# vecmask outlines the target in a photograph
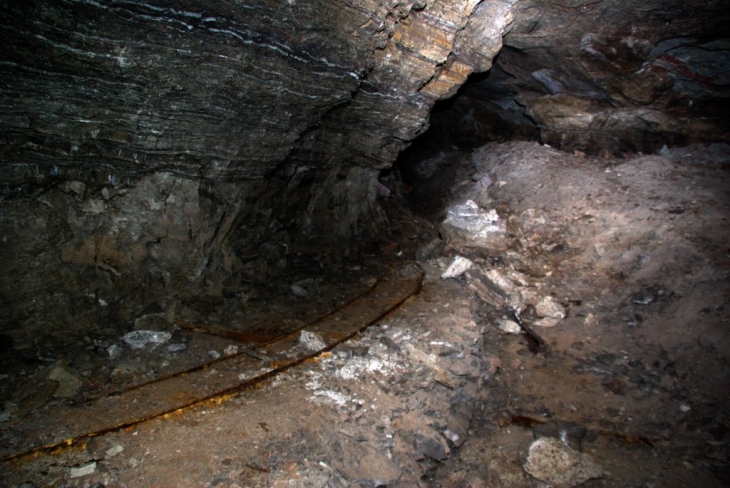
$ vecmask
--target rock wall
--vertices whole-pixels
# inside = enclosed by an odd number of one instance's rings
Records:
[[[604,151],[617,155],[640,152],[653,152],[667,146],[730,140],[730,120],[726,115],[730,109],[730,42],[726,28],[730,19],[730,4],[720,1],[642,0],[638,3],[615,0],[523,0],[514,5],[514,23],[504,39],[504,46],[490,75],[462,90],[462,97],[454,103],[456,112],[444,114],[442,123],[447,129],[456,128],[453,138],[462,147],[477,147],[493,140],[538,139],[553,146],[593,153]]]
[[[335,252],[354,251],[357,242],[371,236],[379,221],[376,186],[379,170],[390,165],[402,148],[428,126],[428,112],[436,100],[451,96],[473,70],[488,70],[511,20],[510,0],[481,3],[477,0],[425,1],[256,0],[247,2],[140,0],[51,0],[36,2],[1,2],[0,7],[0,198],[0,258],[4,269],[0,282],[2,329],[35,331],[88,317],[92,320],[126,320],[148,302],[203,295],[224,296],[246,282],[264,281],[286,266],[314,241],[319,252],[331,245]]]
[[[542,0],[528,0],[519,4],[517,16],[520,20],[506,38],[501,60],[503,69],[519,80],[521,87],[517,100],[527,108],[527,114],[540,126],[542,141],[557,146],[577,147],[581,149],[602,148],[618,153],[624,151],[655,151],[665,146],[730,139],[730,125],[725,114],[730,107],[730,80],[727,75],[730,64],[730,42],[726,28],[730,13],[727,3],[718,1],[690,2],[667,0],[648,0],[637,3],[614,0],[590,1],[571,0],[548,4]]]

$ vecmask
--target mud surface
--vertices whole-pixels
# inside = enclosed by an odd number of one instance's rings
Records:
[[[111,331],[75,331],[67,337],[48,337],[41,353],[3,344],[1,443],[6,453],[21,452],[29,443],[29,422],[97,397],[211,361],[211,350],[223,355],[228,346],[250,349],[268,359],[258,336],[292,332],[368,290],[387,269],[407,276],[417,265],[425,272],[421,292],[355,337],[314,358],[244,390],[77,442],[65,449],[5,461],[0,472],[2,486],[262,486],[351,486],[536,487],[548,485],[524,470],[529,450],[536,437],[559,437],[571,450],[589,455],[602,474],[581,484],[594,487],[725,486],[730,483],[729,426],[730,226],[730,151],[723,145],[667,150],[655,155],[605,159],[569,154],[532,143],[492,144],[460,159],[449,171],[452,185],[429,193],[443,195],[443,202],[415,202],[436,217],[432,224],[398,209],[395,195],[408,193],[394,186],[391,198],[382,202],[396,231],[371,255],[336,272],[315,267],[262,289],[256,296],[232,298],[221,304],[187,304],[185,314],[153,309],[138,329],[171,333],[169,340],[135,349]],[[504,226],[500,252],[479,247],[437,228],[449,208],[469,200],[485,211],[494,210]],[[506,277],[503,300],[496,306],[474,290],[473,275]],[[471,259],[470,273],[445,280],[440,276],[457,255]],[[543,343],[499,329],[504,321],[523,322]],[[565,316],[545,322],[544,300],[561,307]],[[50,423],[30,444],[43,446],[45,437],[58,437],[58,426]],[[205,370],[213,378],[219,373],[213,363]],[[185,350],[170,351],[171,344],[186,344]],[[414,181],[412,193],[427,198]],[[434,180],[420,182],[432,189]]]

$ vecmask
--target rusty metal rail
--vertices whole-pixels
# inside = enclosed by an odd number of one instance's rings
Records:
[[[238,395],[246,389],[335,347],[388,315],[420,290],[423,275],[419,269],[392,271],[385,275],[366,293],[304,328],[275,339],[253,350],[248,350],[178,373],[99,398],[83,405],[60,406],[22,425],[26,433],[22,445],[11,448],[7,446],[0,447],[0,463],[82,444],[94,437],[129,427],[176,412],[210,402],[219,402]],[[316,334],[323,340],[323,347],[313,350],[307,348],[298,340],[303,329]]]

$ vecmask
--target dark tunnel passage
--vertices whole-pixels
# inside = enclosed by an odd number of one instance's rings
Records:
[[[539,131],[535,123],[525,115],[525,108],[515,100],[515,93],[505,87],[510,77],[496,64],[490,71],[471,75],[454,96],[436,103],[430,113],[428,130],[416,138],[411,145],[400,153],[392,168],[385,170],[381,176],[387,178],[392,170],[396,172],[406,186],[407,199],[415,213],[439,219],[445,210],[445,199],[457,176],[457,169],[465,155],[490,142],[522,141],[539,141]]]
[[[526,487],[727,486],[730,481],[730,226],[729,7],[722,0],[692,1],[406,0],[353,3],[324,0],[233,2],[106,0],[45,1],[0,4],[0,233],[0,486],[17,487]]]

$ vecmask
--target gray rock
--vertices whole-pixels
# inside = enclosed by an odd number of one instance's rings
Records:
[[[501,252],[507,249],[506,222],[497,215],[496,211],[492,210],[487,211],[483,210],[472,200],[468,200],[461,204],[455,205],[448,209],[447,216],[442,225],[443,229],[452,237],[451,246],[457,248],[478,248],[491,252]]]
[[[577,452],[564,445],[561,441],[551,438],[540,438],[531,444],[526,462],[523,467],[526,472],[539,480],[549,484],[567,488],[578,485],[592,478],[598,478],[603,475],[603,471],[590,456]]]
[[[70,469],[70,475],[69,473],[70,478],[77,478],[89,475],[96,471],[97,464],[96,462],[92,462],[85,465],[79,467],[75,467]]]
[[[457,256],[452,262],[449,266],[441,275],[441,279],[455,278],[460,276],[470,269],[472,268],[473,262],[467,258],[461,256]]]
[[[122,340],[128,344],[133,349],[142,349],[148,344],[157,344],[155,345],[166,343],[171,338],[171,334],[168,332],[148,330],[133,330],[123,336]]]
[[[341,433],[338,437],[338,442],[342,452],[341,460],[333,464],[350,483],[371,486],[386,486],[394,483],[401,477],[401,470],[392,460],[368,444],[358,441]]]
[[[511,320],[505,319],[501,319],[503,320],[499,320],[497,324],[498,328],[504,332],[514,334],[518,334],[522,333],[522,328],[515,322]]]
[[[324,349],[326,346],[321,336],[313,332],[302,330],[300,334],[299,342],[303,345],[309,350],[314,351],[318,351]]]
[[[546,318],[563,319],[566,315],[565,309],[561,305],[558,300],[551,296],[547,296],[540,300],[535,306],[535,310],[538,316]]]
[[[48,378],[58,382],[58,387],[54,394],[55,397],[70,398],[74,397],[82,386],[82,382],[67,371],[62,366],[58,366],[50,371]]]
[[[422,427],[414,436],[416,444],[416,449],[422,454],[436,461],[442,461],[446,459],[450,452],[448,445],[442,436],[432,429],[427,427]]]

